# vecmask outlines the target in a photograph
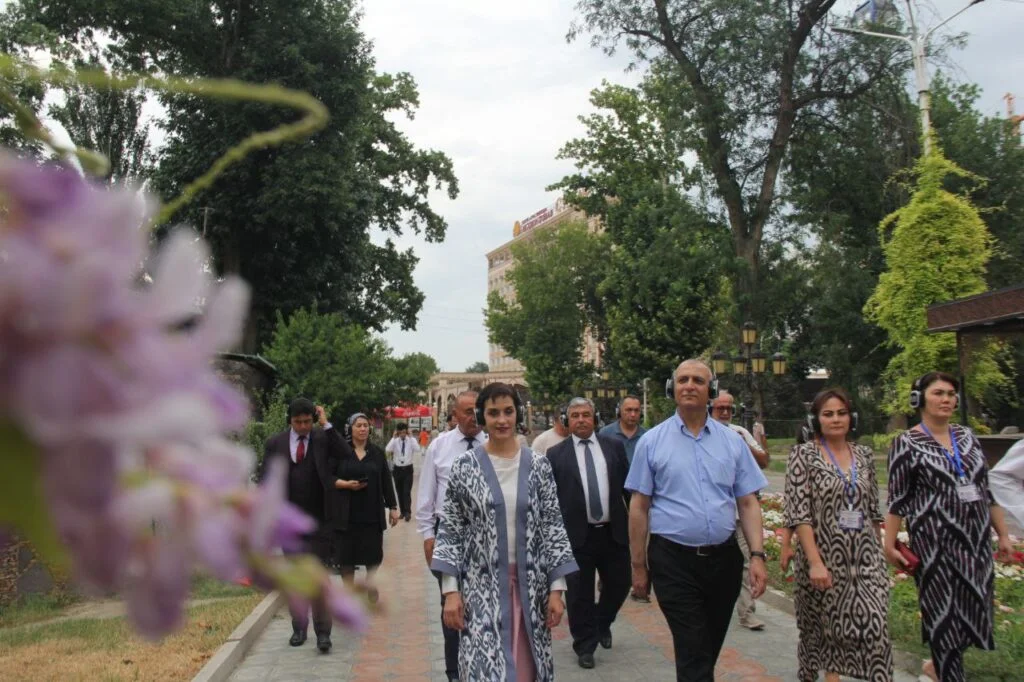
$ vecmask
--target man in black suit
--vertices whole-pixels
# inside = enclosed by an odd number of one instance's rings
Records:
[[[307,545],[304,549],[327,563],[331,556],[329,525],[337,505],[336,472],[339,459],[345,455],[347,444],[326,419],[323,408],[304,398],[296,398],[288,406],[289,428],[269,438],[266,443],[260,475],[261,480],[270,462],[279,457],[288,463],[287,499],[317,521],[319,528],[306,538]],[[325,654],[331,647],[332,619],[324,601],[320,599],[312,603],[313,622],[319,650]],[[289,642],[293,646],[299,646],[306,642],[309,616],[307,608],[298,609],[290,604],[293,632]],[[315,421],[321,427],[314,430]]]
[[[595,411],[592,401],[575,397],[562,414],[563,424],[568,426],[571,436],[546,451],[556,483],[564,524],[580,570],[566,577],[568,618],[579,665],[589,669],[595,666],[594,654],[598,644],[607,649],[612,647],[611,626],[629,591],[631,580],[628,532],[628,514],[629,494],[623,489],[629,466],[622,442],[595,434]],[[595,605],[595,569],[601,581],[600,597]]]

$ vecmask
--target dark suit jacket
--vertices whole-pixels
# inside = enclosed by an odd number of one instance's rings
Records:
[[[311,460],[313,467],[308,476],[300,481],[293,480],[290,446],[290,429],[280,432],[267,440],[258,479],[262,480],[268,465],[275,458],[282,458],[289,466],[290,476],[289,481],[290,491],[289,500],[299,506],[318,521],[321,527],[331,527],[339,513],[340,499],[334,482],[338,479],[336,473],[339,460],[352,451],[335,428],[327,429],[314,428],[310,434],[305,458]]]
[[[546,451],[546,455],[551,464],[557,487],[559,502],[564,523],[572,548],[577,551],[585,542],[589,523],[583,481],[576,457],[575,442],[571,436]],[[609,494],[609,522],[613,539],[621,545],[628,547],[628,515],[629,493],[624,488],[628,467],[624,446],[620,442],[594,433],[607,463]]]
[[[387,530],[386,509],[397,508],[398,504],[392,474],[388,467],[384,450],[372,442],[367,444],[367,452],[364,460],[360,462],[346,441],[347,450],[338,462],[337,477],[344,480],[357,480],[365,476],[369,479],[366,491],[369,497],[379,503],[379,513],[381,531]],[[339,490],[337,512],[332,520],[331,527],[339,531],[348,529],[351,490]],[[376,472],[376,476],[367,476],[367,472]]]

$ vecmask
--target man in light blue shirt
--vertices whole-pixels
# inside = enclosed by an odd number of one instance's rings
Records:
[[[640,439],[647,429],[640,424],[641,410],[641,400],[634,395],[628,395],[622,399],[617,408],[617,420],[607,425],[600,430],[599,435],[611,438],[622,442],[626,451],[627,461],[632,462],[636,446]]]
[[[678,408],[672,416],[643,435],[637,445],[625,486],[631,493],[629,529],[634,592],[645,596],[652,582],[658,593],[658,602],[673,635],[678,680],[713,682],[714,670],[739,592],[744,560],[734,536],[737,516],[751,551],[749,578],[754,599],[765,591],[766,571],[760,505],[755,494],[768,484],[739,434],[708,417],[708,404],[715,390],[712,371],[700,360],[687,360],[680,364],[666,388]]]

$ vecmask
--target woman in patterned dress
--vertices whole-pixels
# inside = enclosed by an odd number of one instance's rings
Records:
[[[799,541],[794,563],[796,615],[799,633],[798,656],[800,681],[818,680],[819,671],[825,671],[825,682],[838,682],[841,675],[878,682],[889,682],[894,670],[888,624],[889,581],[879,536],[882,520],[872,450],[849,441],[852,413],[850,398],[842,389],[834,388],[821,391],[812,402],[813,439],[793,448],[788,463],[785,490],[785,525],[795,531]]]
[[[1011,550],[1002,509],[995,504],[989,491],[987,466],[979,443],[969,429],[949,423],[957,406],[959,382],[949,374],[932,371],[913,382],[910,404],[920,412],[921,424],[895,438],[889,454],[889,512],[886,518],[885,555],[894,566],[903,567],[906,562],[894,546],[904,518],[908,523],[911,549],[922,561],[915,574],[922,620],[922,639],[931,647],[932,661],[924,667],[927,675],[942,682],[964,681],[963,653],[970,645],[989,650],[994,648],[993,631],[994,579],[990,527],[998,533],[1000,553]]]
[[[510,385],[496,383],[486,386],[477,397],[477,422],[485,425],[489,437],[487,443],[461,455],[452,466],[430,568],[442,574],[443,620],[448,627],[462,631],[459,648],[459,679],[465,681],[547,682],[555,677],[551,649],[551,629],[559,624],[564,608],[565,576],[578,570],[563,524],[550,463],[517,443],[515,426],[523,421],[525,409]]]

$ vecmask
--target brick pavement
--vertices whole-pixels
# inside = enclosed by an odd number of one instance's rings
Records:
[[[370,631],[361,637],[336,628],[333,636],[334,648],[328,655],[318,654],[312,635],[303,647],[291,648],[287,642],[292,630],[286,608],[278,613],[230,678],[234,682],[295,682],[312,680],[445,682],[443,644],[439,621],[440,607],[437,584],[425,566],[421,542],[413,523],[402,523],[385,533],[384,564],[376,577],[385,609],[373,617]],[[595,670],[582,670],[577,664],[565,623],[554,631],[553,650],[557,679],[566,682],[672,682],[675,678],[671,637],[657,604],[640,604],[628,599],[613,629],[614,645],[611,650],[597,649]],[[793,617],[759,603],[757,616],[768,624],[764,632],[750,632],[733,623],[716,672],[716,679],[725,682],[760,682],[796,680],[796,631]],[[912,676],[897,674],[897,682],[916,679]]]

